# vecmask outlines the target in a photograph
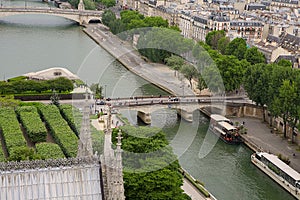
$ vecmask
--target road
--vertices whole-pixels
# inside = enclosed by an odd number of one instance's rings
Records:
[[[189,84],[187,79],[179,80],[178,77],[174,77],[174,71],[166,66],[161,64],[153,63],[148,62],[141,58],[140,54],[131,45],[126,42],[122,41],[116,36],[109,32],[105,26],[101,25],[87,25],[84,31],[95,41],[111,54],[129,70],[134,73],[148,81],[167,91],[172,94],[177,96],[186,95],[195,95],[194,93],[188,85]]]

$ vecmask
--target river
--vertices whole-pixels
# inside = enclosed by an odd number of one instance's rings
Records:
[[[140,95],[167,94],[144,80],[129,72],[117,62],[106,52],[82,32],[82,28],[70,21],[62,18],[40,15],[20,15],[0,19],[0,53],[1,67],[0,76],[1,80],[24,74],[32,71],[36,71],[53,67],[64,67],[80,76],[82,80],[88,83],[99,83],[106,88],[106,96],[117,97],[124,97]],[[206,156],[199,156],[200,147],[211,140],[216,141],[214,135],[207,133],[208,121],[205,117],[198,114],[195,120],[201,122],[191,124],[177,119],[176,113],[169,108],[152,113],[152,125],[162,127],[165,131],[172,147],[179,158],[180,164],[194,177],[202,181],[207,189],[220,200],[285,200],[294,199],[290,195],[254,166],[250,162],[251,151],[245,145],[233,146],[227,145],[220,141],[214,144]],[[137,124],[136,112],[123,113],[129,118],[131,122]],[[32,2],[27,1],[27,5],[47,6],[49,5],[38,1]],[[5,4],[24,5],[24,1],[18,3],[10,1]],[[204,140],[206,134],[209,140]]]

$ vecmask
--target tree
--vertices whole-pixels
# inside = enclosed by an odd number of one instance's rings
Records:
[[[257,47],[252,47],[248,49],[247,49],[245,54],[245,58],[247,61],[253,65],[254,64],[261,63],[265,63],[266,61],[264,54],[257,49]]]
[[[279,60],[277,64],[280,66],[287,67],[292,67],[292,65],[291,61],[284,59],[280,59],[282,60]]]
[[[242,60],[244,57],[247,49],[246,42],[244,39],[240,38],[235,38],[235,39],[231,41],[228,45],[226,49],[226,54],[228,55],[232,55],[236,56],[239,60]]]
[[[143,20],[144,18],[144,16],[137,11],[125,10],[120,13],[121,17],[121,21],[125,24],[127,25],[128,24],[132,21],[131,20],[135,19],[136,20]]]
[[[175,75],[176,77],[176,72],[179,71],[184,63],[184,61],[182,57],[178,56],[172,54],[170,57],[165,58],[165,60],[164,60],[167,66],[169,66],[173,69],[175,70]]]
[[[176,25],[177,26],[169,26],[169,29],[176,31],[181,32],[180,28]]]
[[[265,105],[270,101],[269,96],[269,91],[270,75],[271,67],[265,64],[261,63],[261,64],[252,65],[247,68],[244,77],[244,87],[247,92],[249,98],[254,101],[257,105],[262,106],[263,110],[263,119],[265,122]]]
[[[107,8],[112,7],[116,5],[116,1],[114,0],[100,0],[101,3]]]
[[[103,87],[98,85],[100,84],[99,83],[95,84],[94,82],[90,87],[91,91],[93,91],[95,95],[96,98],[101,98],[102,97],[102,93]]]
[[[52,90],[60,91],[58,92],[61,93],[63,91],[70,91],[74,89],[74,86],[71,80],[68,79],[63,77],[61,77],[51,80],[47,81],[49,85],[50,85]]]
[[[279,89],[281,86],[283,82],[283,80],[285,80],[289,79],[293,77],[292,72],[293,74],[292,68],[283,67],[276,64],[268,64],[269,67],[270,65],[271,70],[269,71],[270,77],[268,93],[268,97],[269,101],[267,102],[268,110],[270,111],[271,117],[270,124],[272,127],[272,118],[274,117],[278,117],[280,113],[278,114],[277,108],[273,102],[279,95]]]
[[[50,98],[51,102],[50,104],[53,105],[59,106],[60,104],[59,99],[60,99],[58,95],[55,91],[54,89],[53,93]]]
[[[273,103],[273,109],[275,116],[281,116],[283,120],[284,126],[284,136],[286,139],[287,135],[287,123],[292,120],[293,116],[293,112],[294,114],[296,109],[295,102],[297,102],[297,93],[295,85],[295,83],[290,81],[291,80],[284,80],[280,88],[279,89],[279,96],[275,98],[274,102]]]
[[[181,55],[187,52],[192,49],[193,43],[192,39],[187,39],[181,36],[181,35],[178,31],[174,31],[166,28],[153,28],[144,34],[141,34],[138,41],[137,46],[138,49],[141,54],[149,59],[154,62],[163,62],[165,58],[170,57],[172,53],[174,54]]]
[[[84,5],[86,10],[95,10],[96,8],[94,1],[90,0],[83,0]]]
[[[183,200],[190,199],[183,191],[180,187],[183,183],[182,175],[178,172],[179,164],[171,148],[167,146],[168,142],[162,130],[157,128],[141,127],[136,128],[131,126],[122,126],[122,145],[123,153],[122,157],[124,170],[123,171],[124,186],[126,199],[140,200],[141,199],[168,199]],[[119,129],[113,129],[112,140],[115,145],[116,142],[116,137]]]
[[[184,63],[184,59],[181,57],[173,54],[169,57],[164,59],[166,60],[165,61],[166,65],[171,67],[177,65],[182,66]]]
[[[112,33],[114,34],[118,34],[124,31],[126,31],[126,24],[121,21],[120,19],[115,19],[117,20],[114,20],[109,23],[109,27]]]
[[[158,16],[152,16],[150,17],[145,17],[143,21],[144,21],[145,24],[149,27],[162,27],[167,28],[168,26],[168,21],[163,19],[162,17]]]
[[[226,34],[224,30],[221,30],[217,31],[212,31],[207,34],[205,39],[206,43],[207,44],[213,48],[213,49],[217,49],[219,40],[224,37],[226,36]]]
[[[216,66],[209,66],[204,68],[201,73],[202,77],[204,80],[206,84],[208,89],[212,92],[217,93],[222,92],[225,90],[222,78],[218,69]]]
[[[107,9],[107,10],[104,11],[102,15],[102,21],[104,25],[109,26],[109,25],[112,21],[116,20],[116,16],[112,11]]]
[[[219,70],[222,77],[226,92],[235,90],[239,88],[242,83],[244,74],[244,70],[241,65],[241,62],[234,56],[222,56],[216,60],[216,64]]]
[[[205,89],[206,87],[207,89],[207,86],[205,82],[205,81],[201,75],[199,75],[198,80],[197,89],[199,89],[201,95],[201,91]]]
[[[226,50],[227,47],[230,42],[230,39],[227,37],[223,37],[219,39],[217,44],[217,48],[221,54],[225,54]]]
[[[191,89],[193,89],[192,86],[192,79],[197,77],[199,72],[197,70],[193,65],[188,64],[184,64],[181,69],[181,71],[180,69],[181,73],[185,76],[184,77],[188,79],[191,87]]]
[[[146,22],[145,24],[145,21],[140,19],[132,19],[127,25],[127,30],[133,29],[146,27],[148,26]]]

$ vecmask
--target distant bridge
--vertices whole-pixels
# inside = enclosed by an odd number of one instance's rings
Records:
[[[67,9],[62,9],[50,7],[27,7],[23,8],[15,7],[4,7],[0,8],[0,17],[4,17],[9,16],[23,14],[43,14],[62,17],[65,18],[72,20],[80,24],[81,25],[90,23],[92,21],[97,21],[102,22],[102,18],[101,16],[103,12],[104,11],[91,11],[87,10]]]

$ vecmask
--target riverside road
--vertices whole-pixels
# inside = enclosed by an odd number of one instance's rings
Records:
[[[131,45],[126,42],[121,41],[118,37],[109,32],[105,26],[101,25],[87,25],[84,30],[94,41],[100,45],[111,54],[128,69],[139,76],[165,90],[172,94],[177,96],[181,96],[194,95],[194,93],[188,85],[187,80],[184,82],[173,76],[175,72],[164,65],[153,63],[149,63],[142,59],[138,52]]]

